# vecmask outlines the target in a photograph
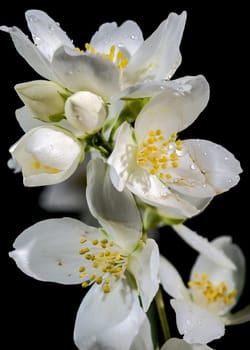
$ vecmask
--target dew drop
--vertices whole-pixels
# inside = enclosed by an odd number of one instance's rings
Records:
[[[190,167],[192,170],[196,170],[197,168],[197,167],[193,162]]]
[[[202,187],[205,188],[208,186],[205,184],[203,184]]]
[[[229,158],[228,157],[224,157],[224,159],[226,162]]]
[[[207,152],[203,152],[203,156],[207,157],[206,156],[209,154]]]
[[[131,35],[130,38],[133,40],[137,40],[139,38],[135,35]]]
[[[36,36],[33,36],[33,38],[36,44],[39,43],[40,39],[41,41],[40,37]]]
[[[232,179],[230,177],[227,181],[228,183],[232,183]]]

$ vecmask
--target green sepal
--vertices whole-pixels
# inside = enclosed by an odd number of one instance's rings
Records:
[[[110,142],[114,141],[113,140],[114,135],[116,131],[122,123],[126,121],[130,124],[132,124],[136,119],[138,115],[144,106],[150,101],[151,97],[147,97],[135,98],[134,98],[125,97],[120,99],[125,102],[125,104],[118,117],[115,124],[112,129],[110,136]]]
[[[143,214],[143,222],[144,232],[147,232],[152,229],[155,228],[167,225],[175,225],[183,223],[186,220],[183,218],[176,218],[168,217],[160,213],[156,207],[147,206]]]
[[[64,115],[63,113],[59,113],[57,114],[56,114],[48,116],[49,123],[50,122],[59,122],[66,117]]]

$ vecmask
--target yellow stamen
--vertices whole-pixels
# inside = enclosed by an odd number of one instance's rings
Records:
[[[195,280],[194,281],[190,281],[188,282],[188,286],[192,289],[193,293],[193,296],[195,296],[197,292],[195,291],[201,291],[201,292],[207,301],[208,304],[221,302],[227,305],[229,305],[233,303],[234,298],[238,291],[234,290],[230,291],[229,293],[227,287],[224,281],[222,281],[217,285],[215,285],[208,279],[209,277],[208,273],[204,273],[201,277],[198,273],[195,273],[194,276]]]

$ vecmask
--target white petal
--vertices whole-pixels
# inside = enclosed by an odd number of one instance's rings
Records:
[[[104,53],[108,54],[112,45],[114,45],[126,55],[128,52],[129,56],[134,54],[143,42],[143,38],[142,33],[139,27],[135,21],[127,20],[119,28],[115,22],[109,23],[105,23],[101,25],[96,33],[92,37],[90,42],[90,46],[94,48],[95,52]]]
[[[217,193],[221,193],[228,190],[239,182],[239,175],[242,171],[239,161],[235,158],[233,154],[221,146],[212,142],[205,140],[185,140],[184,144],[193,160],[206,176],[207,183],[211,185]]]
[[[15,250],[8,254],[14,259],[17,265],[23,272],[32,277],[44,281],[50,281],[65,284],[75,284],[83,282],[79,276],[79,268],[83,263],[86,264],[86,260],[79,253],[81,248],[80,239],[86,236],[90,239],[103,237],[99,231],[95,228],[88,226],[77,220],[69,218],[51,219],[39,222],[31,226],[22,232],[15,241],[13,245]]]
[[[160,255],[160,281],[166,293],[168,293],[171,297],[182,300],[183,299],[188,299],[188,291],[184,284],[184,283],[180,275],[173,265],[164,257]]]
[[[49,62],[47,60],[38,49],[20,29],[16,27],[11,27],[1,26],[0,29],[10,34],[16,49],[18,52],[36,72],[43,77],[49,80],[55,80],[55,76],[51,69]]]
[[[171,299],[170,301],[171,305],[174,309],[176,314],[176,319],[178,331],[182,335],[184,340],[189,343],[193,343],[206,344],[215,339],[221,338],[225,332],[225,327],[223,321],[219,317],[212,313],[211,313],[195,304],[191,302]]]
[[[159,251],[157,245],[153,239],[148,239],[144,247],[139,249],[132,254],[130,259],[128,268],[134,276],[137,282],[139,290],[139,294],[141,298],[144,311],[147,311],[159,287]]]
[[[200,253],[204,254],[208,259],[215,263],[228,269],[236,270],[235,263],[226,255],[219,249],[214,245],[210,243],[207,239],[199,235],[187,227],[183,225],[173,225],[172,227],[179,236],[188,244],[194,249]]]
[[[65,33],[54,20],[49,17],[45,12],[38,10],[28,10],[25,14],[28,26],[32,35],[34,41],[38,49],[47,60],[51,62],[53,57],[54,52],[61,46],[66,46],[74,48],[72,42]]]
[[[198,116],[207,104],[209,97],[209,87],[207,81],[202,75],[182,78],[167,87],[165,86],[162,93],[160,93],[151,99],[144,107],[135,121],[135,131],[138,142],[140,144],[148,138],[148,131],[160,129],[167,140],[170,138],[171,134],[181,131],[191,124]]]
[[[157,207],[162,214],[169,217],[182,218],[190,217],[200,212],[192,205],[178,196],[178,195],[170,191],[168,187],[161,182],[157,177],[153,175],[149,175],[148,172],[139,167],[133,171],[130,175],[127,184],[128,189],[139,197],[143,201],[149,204]]]
[[[175,338],[170,338],[161,348],[161,350],[214,350],[206,345],[198,344],[190,344],[181,339]]]
[[[55,115],[64,115],[64,100],[62,96],[66,91],[62,87],[55,83],[51,81],[39,80],[35,80],[37,81],[32,81],[15,85],[15,89],[18,95],[30,111],[38,118],[45,121],[51,121],[50,117],[52,117]]]
[[[15,160],[17,161],[22,168],[24,184],[27,186],[38,186],[54,184],[64,181],[71,176],[78,166],[82,153],[82,149],[78,141],[69,135],[54,127],[39,127],[29,131],[15,144],[10,148],[10,152]]]
[[[108,98],[120,91],[119,82],[119,72],[115,65],[107,59],[97,55],[91,55],[79,53],[75,50],[71,50],[64,48],[59,48],[56,52],[53,59],[52,66],[61,84],[72,91],[89,91],[101,96]]]
[[[235,325],[244,323],[250,321],[250,305],[249,305],[244,308],[234,313],[230,314],[228,314],[224,317],[223,318],[226,325]]]
[[[137,148],[132,135],[132,129],[130,125],[125,121],[119,129],[113,151],[108,160],[108,164],[114,169],[111,173],[111,178],[114,185],[119,191],[123,190],[130,173],[130,170],[136,167],[136,152]]]
[[[109,174],[109,167],[100,159],[93,159],[88,163],[87,170],[87,184],[86,193],[88,205],[91,212],[106,230],[109,236],[111,236],[115,243],[128,250],[133,249],[135,245],[141,237],[142,231],[142,225],[141,218],[132,194],[127,190],[120,192],[117,191],[111,182]]]
[[[130,84],[144,80],[170,79],[179,65],[181,60],[179,49],[180,42],[182,37],[186,19],[186,12],[184,12],[179,16],[174,13],[171,13],[166,20],[162,22],[152,35],[148,38],[136,53],[132,57],[127,67],[124,72],[125,74],[125,81]]]
[[[234,270],[230,269],[226,266],[219,265],[219,263],[216,259],[211,260],[208,255],[203,254],[199,255],[193,266],[191,273],[190,280],[194,279],[192,278],[196,271],[201,274],[208,273],[209,279],[213,284],[217,285],[224,280],[229,292],[236,289],[237,293],[232,304],[228,305],[228,307],[224,309],[224,313],[233,307],[237,302],[242,292],[244,285],[246,268],[245,259],[241,249],[238,245],[232,243],[232,238],[228,236],[222,236],[217,238],[210,243],[212,248],[213,247],[229,258],[236,267]]]
[[[146,317],[139,330],[139,332],[135,338],[132,345],[129,349],[130,350],[154,350],[151,333],[151,328],[150,323],[147,317]]]
[[[146,316],[139,304],[138,298],[135,292],[124,282],[118,284],[110,293],[104,294],[98,285],[94,285],[83,299],[77,314],[74,332],[74,339],[77,346],[80,350],[109,349],[110,350],[129,350],[132,343],[138,333],[143,322]]]
[[[15,111],[17,121],[23,130],[24,132],[28,132],[30,130],[34,128],[39,127],[44,125],[44,122],[41,121],[37,119],[35,119],[34,115],[28,110],[26,106],[23,106]]]

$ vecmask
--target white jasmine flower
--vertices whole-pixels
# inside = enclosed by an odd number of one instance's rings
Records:
[[[204,76],[183,78],[163,84],[157,88],[162,91],[156,93],[148,103],[144,105],[136,119],[133,127],[125,121],[118,130],[114,148],[108,161],[113,169],[111,174],[112,180],[117,189],[122,191],[126,187],[143,201],[159,209],[162,214],[171,218],[188,218],[201,212],[214,196],[228,190],[239,182],[239,174],[242,170],[240,164],[230,152],[221,146],[210,141],[197,139],[181,140],[177,134],[192,124],[207,104],[209,97],[209,88]],[[150,86],[143,88],[150,91]]]
[[[54,127],[40,127],[29,130],[20,140],[10,147],[10,152],[13,158],[21,168],[22,170],[24,185],[29,186],[40,186],[54,184],[64,181],[71,176],[78,166],[84,155],[83,149],[80,143],[74,137],[58,128]]]
[[[237,268],[233,270],[218,264],[212,259],[209,258],[209,254],[200,254],[197,259],[191,271],[190,278],[187,289],[184,284],[179,274],[172,264],[165,258],[161,256],[160,275],[161,283],[166,292],[173,297],[170,302],[175,311],[178,330],[182,334],[185,341],[191,344],[205,344],[210,342],[223,336],[225,332],[225,325],[233,324],[237,324],[250,321],[250,306],[234,314],[231,311],[239,299],[243,289],[245,274],[245,259],[241,250],[237,245],[232,243],[231,237],[223,236],[212,241],[212,245],[217,249],[221,250],[226,256],[232,260]]]
[[[184,12],[180,15],[171,12],[167,19],[163,21],[150,37],[144,40],[142,32],[136,22],[128,20],[118,27],[115,22],[102,24],[89,42],[85,46],[86,51],[76,48],[70,39],[57,23],[44,12],[39,10],[28,10],[25,14],[28,26],[34,43],[17,27],[0,26],[0,29],[10,34],[17,51],[42,77],[56,82],[73,92],[80,91],[90,91],[98,95],[109,97],[123,89],[138,82],[153,80],[169,79],[180,64],[181,59],[179,48],[186,20],[186,13]]]
[[[103,348],[129,350],[133,342],[140,344],[143,340],[140,334],[144,334],[148,327],[145,314],[158,288],[159,250],[154,240],[142,241],[142,225],[140,215],[130,191],[117,192],[111,183],[107,167],[100,158],[89,162],[87,173],[87,199],[90,210],[102,226],[101,229],[89,226],[75,219],[67,218],[41,221],[25,230],[16,240],[14,244],[15,251],[10,252],[10,256],[14,259],[21,270],[28,275],[39,280],[55,282],[65,284],[80,284],[84,287],[91,286],[81,304],[77,314],[74,333],[74,340],[79,349],[83,350],[94,349],[99,347]],[[141,300],[141,306],[138,296]]]

